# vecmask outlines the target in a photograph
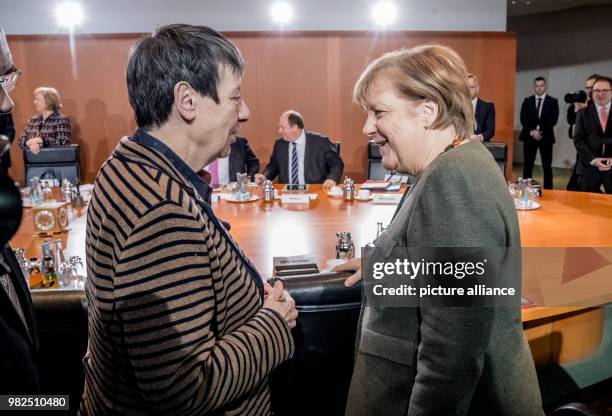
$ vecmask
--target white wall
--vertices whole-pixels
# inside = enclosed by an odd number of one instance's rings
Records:
[[[568,135],[568,126],[566,118],[567,105],[563,100],[563,96],[568,92],[583,88],[586,77],[594,73],[612,76],[612,7],[607,6],[576,9],[510,19],[507,28],[517,34],[517,62],[514,129],[515,129],[514,161],[521,164],[523,160],[522,143],[517,139],[521,129],[520,120],[520,110],[523,99],[533,93],[533,81],[536,76],[544,76],[548,82],[548,93],[559,100],[560,116],[555,130],[556,140],[553,156],[553,167],[571,167],[575,162],[575,149]],[[539,153],[535,163],[541,165]]]
[[[155,26],[178,22],[209,25],[220,31],[265,31],[279,29],[270,20],[269,9],[274,0],[81,0],[88,18],[78,33],[137,33],[150,32]],[[392,30],[477,31],[506,31],[506,0],[395,0],[398,6],[399,16],[397,23],[388,29]],[[285,28],[288,30],[374,30],[370,17],[370,9],[376,1],[356,0],[285,0],[294,6],[295,22]],[[52,34],[60,32],[53,16],[54,7],[61,0],[0,0],[0,23],[8,34]]]

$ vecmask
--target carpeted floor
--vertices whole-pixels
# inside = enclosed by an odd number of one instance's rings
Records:
[[[571,169],[559,168],[553,167],[553,189],[565,190],[568,182],[571,175]],[[515,180],[520,177],[522,177],[523,164],[513,164],[513,173],[512,177],[514,181]],[[533,172],[533,176],[538,182],[543,183],[543,174],[541,166],[534,166]]]

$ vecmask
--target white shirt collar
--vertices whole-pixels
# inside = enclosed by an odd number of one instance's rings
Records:
[[[472,104],[474,108],[476,107],[478,99],[478,97],[474,97],[476,98],[472,99]]]
[[[303,128],[302,131],[300,135],[296,140],[295,142],[297,145],[301,145],[305,144],[306,138],[305,134],[305,130]]]
[[[541,95],[534,94],[536,99],[541,98],[543,101],[546,98],[547,94],[548,93],[545,93]]]
[[[606,113],[609,113],[612,102],[611,100],[610,102],[608,102],[606,106],[604,106],[602,107],[605,108]],[[595,104],[596,106],[597,111],[598,115],[602,112],[601,111],[602,106]]]

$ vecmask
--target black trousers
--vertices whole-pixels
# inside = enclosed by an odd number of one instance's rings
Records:
[[[578,182],[578,176],[576,171],[578,162],[578,158],[577,158],[572,170],[566,189],[569,191],[579,191]]]
[[[533,178],[533,167],[538,149],[539,149],[542,163],[542,167],[544,175],[544,181],[543,185],[544,189],[552,189],[553,185],[552,159],[553,149],[553,143],[548,140],[542,139],[538,141],[534,139],[528,139],[523,142],[524,165],[523,172],[523,178]]]
[[[589,175],[578,175],[578,187],[580,191],[584,192],[588,192],[601,193],[601,185],[603,185],[606,194],[612,194],[612,171],[607,171],[603,172],[599,172]]]

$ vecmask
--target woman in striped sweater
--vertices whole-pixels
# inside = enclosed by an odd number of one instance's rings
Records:
[[[294,302],[279,284],[265,288],[262,279],[207,203],[211,189],[195,173],[216,158],[226,156],[241,122],[248,120],[249,111],[240,94],[243,63],[239,51],[222,35],[209,28],[198,26],[172,25],[164,27],[138,41],[130,53],[127,70],[128,95],[139,127],[133,136],[122,140],[100,170],[89,207],[86,242],[88,275],[87,296],[89,304],[89,348],[84,360],[86,381],[80,412],[84,415],[189,415],[204,414],[227,415],[267,415],[271,413],[268,377],[273,369],[291,356],[294,348],[290,330],[295,324],[297,313]]]

